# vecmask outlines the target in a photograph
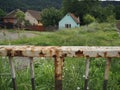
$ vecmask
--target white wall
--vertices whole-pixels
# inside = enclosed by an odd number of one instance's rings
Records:
[[[25,20],[27,20],[33,25],[37,25],[38,23],[38,21],[28,12],[26,12],[25,15]]]

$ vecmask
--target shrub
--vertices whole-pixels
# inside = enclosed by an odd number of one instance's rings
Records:
[[[108,16],[106,21],[110,23],[114,23],[115,21],[115,16],[113,15],[109,15],[111,16]]]
[[[86,14],[83,18],[85,24],[89,24],[96,21],[96,19],[92,16],[90,14]]]

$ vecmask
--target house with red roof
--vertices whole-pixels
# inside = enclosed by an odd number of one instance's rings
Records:
[[[73,13],[69,13],[65,15],[59,22],[59,29],[68,28],[75,28],[80,27],[80,22],[79,17],[76,17]]]
[[[18,21],[17,20],[16,14],[18,11],[22,11],[20,9],[16,9],[10,12],[5,16],[3,17],[3,21],[4,27],[8,28],[12,28],[16,27]],[[22,12],[24,13],[23,10]]]

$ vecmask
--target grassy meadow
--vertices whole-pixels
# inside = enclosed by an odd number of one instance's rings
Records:
[[[66,29],[53,32],[43,32],[23,31],[24,30],[18,32],[19,39],[9,40],[5,34],[3,38],[7,38],[6,39],[0,40],[0,45],[25,45],[46,46],[119,46],[120,44],[120,36],[117,29],[114,24],[108,23],[100,23],[102,24],[97,23],[93,23],[87,26],[81,26],[80,28],[70,29]],[[64,66],[63,71],[63,90],[83,90],[84,85],[85,73],[85,58],[65,58]],[[34,61],[35,71],[35,76],[36,90],[54,90],[54,60],[52,59],[45,59],[45,60],[36,58],[38,59]],[[104,71],[106,62],[106,58],[91,58],[90,69],[89,83],[88,90],[102,90],[102,88],[104,77]],[[108,85],[108,89],[106,90],[120,90],[120,60],[117,58],[113,58],[112,60]],[[0,73],[8,73],[8,75],[0,75],[0,90],[13,90],[12,87],[12,82],[10,74],[9,76],[10,70],[10,69],[7,57],[1,57],[0,60],[0,64],[1,70],[0,68]],[[18,90],[31,90],[30,74],[29,69],[29,65],[26,69],[20,70],[16,70],[16,74]],[[28,32],[33,33],[37,36],[32,37],[20,36],[21,32]],[[16,31],[10,30],[9,31],[9,32],[16,33]]]

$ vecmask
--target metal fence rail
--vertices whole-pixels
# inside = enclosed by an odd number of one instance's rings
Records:
[[[107,90],[107,85],[109,73],[110,68],[111,58],[116,57],[120,58],[120,47],[98,47],[80,46],[47,46],[0,46],[0,56],[8,56],[9,58],[10,65],[12,78],[13,84],[13,86],[14,90],[17,90],[16,78],[15,73],[14,65],[13,61],[13,57],[17,56],[24,57],[29,57],[30,63],[31,82],[32,86],[32,90],[35,90],[35,85],[34,72],[33,57],[52,57],[54,58],[55,72],[55,90],[62,90],[62,73],[64,61],[65,56],[66,57],[86,57],[86,62],[85,79],[84,90],[87,90],[88,82],[89,72],[90,58],[93,57],[97,58],[98,57],[102,57],[107,59],[106,62],[106,66],[105,70],[103,86],[103,90]]]

